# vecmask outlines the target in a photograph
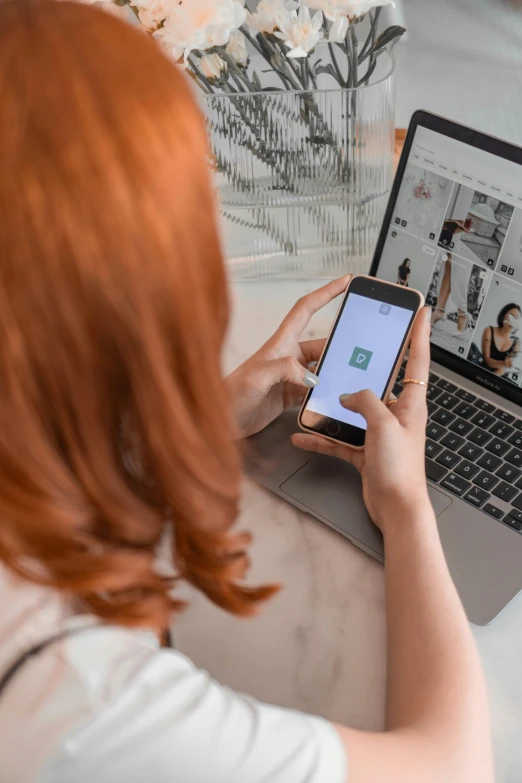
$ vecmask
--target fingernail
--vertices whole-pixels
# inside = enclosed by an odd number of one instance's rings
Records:
[[[431,322],[431,307],[429,306],[425,306],[424,309],[425,313],[425,317],[427,321]]]
[[[303,380],[306,387],[312,388],[316,387],[319,383],[319,377],[310,371],[311,370],[306,370],[304,374]]]
[[[352,395],[347,393],[345,394],[340,395],[339,400],[342,403],[348,401],[351,396]]]
[[[307,366],[310,370],[318,366],[318,361],[310,361]]]

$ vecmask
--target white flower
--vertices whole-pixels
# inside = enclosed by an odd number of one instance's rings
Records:
[[[155,31],[165,22],[173,8],[173,4],[172,0],[131,0],[131,4],[138,10],[139,19],[142,25],[149,31]]]
[[[231,34],[225,51],[234,59],[237,64],[243,67],[247,65],[249,58],[248,50],[247,49],[245,36],[238,30]]]
[[[299,12],[284,10],[278,17],[279,31],[275,31],[275,36],[281,39],[290,50],[286,55],[290,58],[299,58],[306,57],[322,39],[323,14],[319,10],[311,19],[309,9],[305,6],[301,6]]]
[[[175,61],[185,56],[185,61],[192,50],[204,51],[215,46],[225,46],[228,42],[230,35],[242,25],[246,18],[246,12],[242,0],[180,0],[169,3],[169,9],[168,17],[163,27],[154,34],[170,49]]]
[[[253,35],[257,35],[258,33],[273,34],[275,30],[279,28],[278,18],[285,10],[289,12],[296,10],[300,5],[292,0],[260,0],[255,13],[251,13],[247,12],[247,22]]]
[[[220,82],[222,77],[227,73],[227,65],[218,54],[211,54],[209,55],[203,56],[199,62],[199,69],[205,78],[212,82]]]
[[[328,38],[330,42],[335,42],[340,43],[345,41],[346,36],[349,26],[349,20],[347,16],[339,16],[333,23],[330,29]]]
[[[373,8],[379,6],[394,5],[393,0],[302,0],[309,8],[321,10],[327,19],[335,23],[341,17],[346,17],[351,21],[360,18]]]

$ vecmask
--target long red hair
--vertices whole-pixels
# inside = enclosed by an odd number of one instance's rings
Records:
[[[82,607],[107,622],[165,628],[179,604],[171,594],[175,579],[159,575],[154,565],[159,545],[168,540],[178,577],[188,580],[222,608],[244,615],[272,593],[272,588],[248,588],[240,583],[248,564],[245,549],[248,537],[229,533],[237,514],[240,470],[229,401],[219,365],[228,316],[227,283],[215,223],[215,207],[207,170],[207,144],[204,124],[186,79],[146,35],[101,10],[74,2],[50,0],[0,0],[0,559],[23,578],[54,587],[78,600]]]

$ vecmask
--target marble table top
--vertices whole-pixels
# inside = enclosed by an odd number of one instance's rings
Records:
[[[366,730],[377,730],[383,728],[385,695],[385,631],[383,566],[310,516],[245,480],[240,528],[253,532],[251,581],[255,583],[280,583],[284,589],[254,619],[242,620],[228,616],[190,588],[184,589],[191,606],[174,627],[175,646],[224,684],[265,701],[306,711]],[[498,783],[522,783],[522,599],[520,595],[491,626],[474,629],[489,684]],[[321,282],[300,280],[233,284],[234,315],[224,368],[230,371],[267,339],[298,297],[318,286]],[[335,305],[316,315],[305,336],[324,336],[334,315]]]

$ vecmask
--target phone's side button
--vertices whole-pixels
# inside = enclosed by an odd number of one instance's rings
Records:
[[[331,421],[327,423],[326,429],[329,435],[334,436],[338,435],[340,431],[340,426],[337,422],[333,421]]]

